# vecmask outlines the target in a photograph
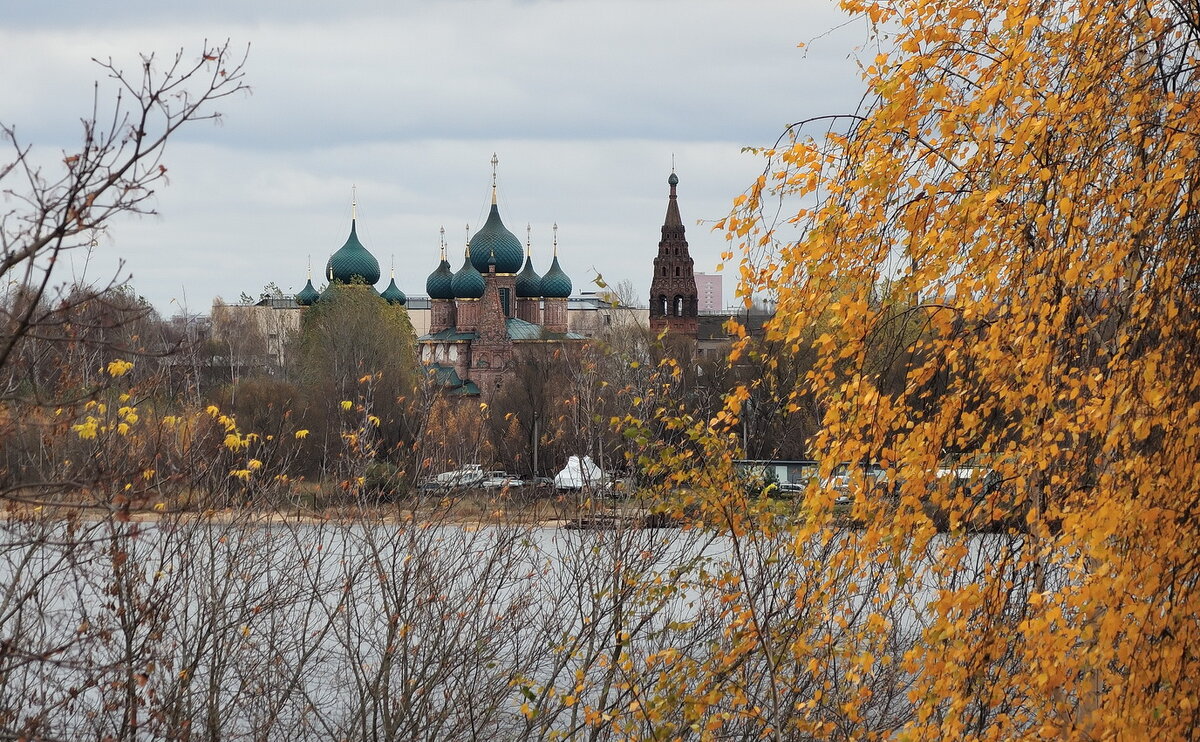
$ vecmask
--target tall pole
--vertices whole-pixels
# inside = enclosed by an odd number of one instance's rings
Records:
[[[532,456],[533,466],[532,477],[537,477],[539,473],[538,465],[539,445],[540,434],[539,431],[539,416],[536,409],[533,414],[533,458]]]

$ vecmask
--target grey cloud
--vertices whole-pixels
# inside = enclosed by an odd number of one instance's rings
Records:
[[[523,238],[525,222],[533,223],[534,255],[549,256],[550,223],[561,224],[561,260],[579,288],[587,289],[593,267],[610,281],[631,278],[644,297],[663,213],[671,154],[677,155],[683,213],[699,269],[712,270],[725,242],[694,221],[723,217],[732,199],[761,171],[761,163],[739,152],[741,146],[770,144],[790,120],[854,108],[862,89],[849,56],[864,34],[861,27],[843,28],[800,53],[794,46],[842,22],[835,9],[825,3],[623,2],[478,2],[367,4],[349,12],[316,2],[289,4],[285,12],[231,1],[195,5],[182,11],[156,2],[99,11],[70,5],[17,14],[0,34],[2,120],[17,124],[26,141],[53,148],[75,139],[98,72],[87,58],[110,55],[133,62],[138,50],[195,47],[203,36],[253,43],[247,75],[254,94],[222,103],[222,126],[198,125],[183,133],[166,154],[172,182],[156,196],[161,216],[121,222],[103,239],[89,270],[100,279],[124,257],[137,289],[166,312],[186,293],[193,310],[275,281],[285,288],[302,287],[307,254],[319,270],[348,230],[350,185],[358,184],[361,237],[386,266],[395,253],[400,288],[419,295],[435,259],[439,227],[445,225],[451,246],[461,246],[464,223],[481,224],[488,200],[491,152],[500,153],[501,208],[509,227]]]

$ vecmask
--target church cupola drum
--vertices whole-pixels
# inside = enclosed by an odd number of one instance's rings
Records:
[[[650,324],[653,331],[660,332],[665,329],[670,332],[695,338],[698,331],[697,311],[698,307],[698,292],[693,270],[694,264],[688,250],[684,227],[679,210],[676,190],[679,180],[673,171],[668,178],[669,198],[657,254],[653,262],[654,270],[650,292]]]

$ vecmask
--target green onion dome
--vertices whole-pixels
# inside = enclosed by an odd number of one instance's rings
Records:
[[[541,296],[547,298],[566,298],[570,296],[573,287],[570,279],[560,267],[557,255],[555,255],[549,271],[541,278],[540,292]]]
[[[316,290],[312,283],[311,278],[309,278],[305,286],[300,292],[295,295],[295,299],[298,304],[302,306],[311,306],[319,299],[320,295]]]
[[[484,292],[485,284],[483,276],[473,263],[472,259],[469,255],[465,257],[463,267],[453,276],[452,285],[454,298],[481,298]]]
[[[488,218],[483,226],[469,241],[470,258],[476,270],[482,273],[488,270],[489,261],[494,253],[497,273],[516,273],[521,268],[524,251],[518,238],[507,229],[501,220],[497,205],[493,202]]]
[[[390,304],[399,305],[405,305],[407,300],[406,295],[400,290],[396,284],[393,276],[387,288],[381,293],[381,297]]]
[[[356,233],[356,221],[352,219],[351,232],[345,244],[331,256],[327,264],[326,273],[334,281],[348,284],[353,282],[356,277],[369,285],[373,285],[379,281],[381,273],[377,259],[361,244]]]
[[[532,265],[532,258],[527,256],[524,267],[516,277],[515,282],[515,292],[518,297],[526,298],[541,297],[541,277],[537,274]]]
[[[673,171],[668,178],[668,184],[671,186],[677,186],[679,181],[677,176]]]
[[[449,262],[443,257],[435,271],[428,276],[426,283],[426,289],[428,296],[432,299],[454,299],[454,293],[452,283],[454,277]]]

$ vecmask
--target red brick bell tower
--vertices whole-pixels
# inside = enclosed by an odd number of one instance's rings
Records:
[[[698,292],[693,271],[693,260],[690,255],[678,206],[676,190],[679,178],[673,171],[668,178],[670,190],[666,216],[661,231],[662,236],[654,262],[654,271],[650,292],[650,324],[652,331],[659,332],[665,329],[674,334],[695,338],[698,330]]]

